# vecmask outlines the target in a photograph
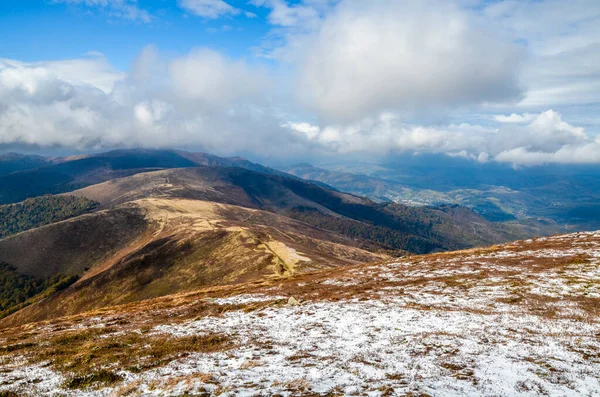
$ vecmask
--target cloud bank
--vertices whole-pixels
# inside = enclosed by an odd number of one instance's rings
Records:
[[[262,71],[250,67],[242,61],[229,59],[219,53],[206,49],[195,50],[182,57],[169,60],[161,60],[155,49],[150,47],[142,52],[130,73],[124,74],[112,69],[103,58],[31,63],[0,60],[0,145],[13,143],[72,147],[82,150],[130,146],[159,147],[194,146],[221,153],[245,151],[267,154],[271,151],[288,150],[298,151],[293,136],[281,137],[279,121],[261,107],[265,101],[262,83],[265,79]],[[279,145],[275,147],[263,145],[267,141]],[[73,65],[77,65],[78,73],[72,73]]]
[[[572,117],[574,107],[600,107],[600,7],[596,1],[581,0],[565,11],[558,0],[496,2],[423,0],[404,2],[389,0],[306,0],[292,3],[282,0],[251,0],[250,5],[268,8],[267,22],[273,27],[253,60],[233,59],[213,49],[199,47],[179,56],[164,58],[153,45],[144,48],[128,72],[116,70],[102,54],[94,53],[78,59],[30,63],[0,58],[0,144],[25,144],[70,147],[82,150],[121,147],[185,147],[225,154],[249,153],[280,158],[343,155],[358,153],[377,156],[402,152],[436,153],[466,157],[480,162],[493,161],[530,165],[545,163],[600,163],[600,140],[592,114],[584,126]],[[245,13],[222,0],[177,0],[180,7],[203,18],[231,17]],[[144,21],[143,12],[134,0],[54,0],[96,8],[137,21]]]
[[[75,60],[34,63],[0,60],[0,144],[14,143],[93,149],[128,146],[161,147],[194,147],[225,154],[252,152],[264,156],[299,156],[310,154],[326,155],[360,153],[382,155],[398,152],[440,153],[463,156],[481,161],[499,161],[520,164],[536,164],[548,162],[600,162],[600,141],[589,136],[584,129],[565,122],[559,113],[550,110],[535,114],[495,115],[493,125],[484,126],[474,124],[420,125],[408,123],[397,113],[387,112],[346,123],[317,125],[306,122],[289,122],[270,105],[268,80],[264,71],[250,66],[242,61],[230,59],[212,50],[197,49],[182,57],[162,61],[156,49],[149,47],[141,53],[130,73],[124,74],[112,68],[104,57],[95,57]]]

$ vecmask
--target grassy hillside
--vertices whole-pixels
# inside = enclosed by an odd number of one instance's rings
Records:
[[[206,288],[144,301],[114,306],[40,323],[0,329],[0,395],[123,396],[141,395],[170,396],[256,395],[265,396],[509,396],[532,397],[563,396],[598,396],[600,391],[600,285],[596,282],[600,264],[600,232],[548,237],[483,248],[398,259],[223,286]]]
[[[294,274],[329,268],[382,260],[390,256],[370,252],[362,248],[377,249],[376,245],[348,238],[269,212],[196,200],[172,199],[145,199],[127,204],[142,209],[151,224],[160,225],[127,245],[122,245],[111,254],[93,262],[89,270],[83,272],[80,280],[72,286],[20,311],[5,319],[4,324],[11,324],[51,318],[122,303],[127,303],[202,287],[242,283],[272,278],[284,279]],[[70,262],[80,262],[89,258],[84,252],[68,247],[62,257],[73,251],[82,255],[72,258]],[[98,225],[106,234],[110,231],[101,219],[86,223]],[[42,229],[52,228],[56,234],[69,223],[62,222]],[[55,268],[56,273],[64,273],[71,270],[64,266]],[[106,217],[120,208],[97,213]],[[18,235],[35,234],[39,229]],[[22,274],[27,269],[21,265],[19,270]],[[78,218],[70,222],[82,222]]]
[[[296,219],[316,227],[331,231],[353,238],[372,242],[390,250],[400,250],[412,252],[429,252],[439,247],[433,241],[398,231],[390,228],[357,221],[343,217],[328,215],[314,209],[303,207],[298,207],[289,211],[287,215],[294,219]]]
[[[97,162],[107,165],[112,177],[116,168],[155,166],[174,167],[180,164],[183,168],[154,170],[130,168],[132,175],[89,186],[69,194],[101,203],[98,211],[17,234],[0,240],[0,261],[12,266],[18,274],[44,280],[59,275],[81,277],[75,284],[11,315],[3,321],[12,324],[52,318],[121,303],[128,303],[196,288],[280,278],[324,268],[376,261],[410,252],[418,254],[497,243],[523,236],[526,232],[507,229],[491,223],[469,210],[455,206],[437,207],[415,207],[390,203],[380,203],[283,175],[225,166],[186,166],[192,161],[176,152],[135,151],[110,153],[71,161],[61,165],[68,168],[89,164],[92,174],[76,169],[88,182],[102,174]]]
[[[30,230],[0,240],[0,261],[16,267],[20,273],[45,279],[58,274],[75,275],[81,275],[84,271],[114,252],[123,248],[149,230],[150,226],[145,218],[143,211],[138,208],[129,207],[87,214],[71,219]]]
[[[0,156],[0,204],[19,202],[31,197],[68,192],[77,189],[115,179],[153,170],[191,167],[200,166],[223,167],[238,167],[264,173],[291,176],[280,171],[247,161],[241,158],[223,158],[203,153],[190,153],[182,151],[164,150],[130,149],[132,150],[119,150],[103,153],[79,157],[61,159],[55,162],[51,162],[43,158],[38,159],[14,154],[5,156],[11,159],[5,163],[6,172],[2,172],[3,168],[2,156]],[[17,157],[29,162],[31,166],[19,165]]]
[[[91,211],[98,207],[98,203],[82,197],[70,196],[55,196],[47,195],[45,196],[27,199],[20,203],[0,206],[0,239],[20,232],[44,225],[78,216]]]
[[[521,231],[516,232],[501,225],[490,222],[468,210],[452,206],[442,208],[416,207],[392,203],[376,203],[367,199],[318,186],[303,180],[268,174],[238,168],[218,167],[198,167],[145,173],[92,186],[71,193],[99,201],[105,208],[145,197],[171,197],[212,201],[265,210],[291,216],[315,226],[354,238],[372,242],[390,249],[422,253],[491,244],[529,236]]]

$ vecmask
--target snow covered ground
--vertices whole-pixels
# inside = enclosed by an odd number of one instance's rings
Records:
[[[26,351],[0,356],[0,389],[35,395],[57,395],[98,396],[121,395],[165,396],[194,395],[251,396],[261,395],[452,396],[600,396],[600,233],[579,233],[534,240],[485,249],[407,258],[396,263],[359,266],[291,279],[262,286],[250,286],[235,295],[224,297],[223,292],[182,298],[181,306],[155,306],[153,311],[132,311],[135,321],[127,326],[127,333],[146,326],[145,335],[174,338],[224,333],[234,341],[234,347],[215,352],[178,355],[166,364],[140,372],[133,372],[112,366],[122,379],[116,385],[70,390],[63,385],[69,374],[55,370],[50,362],[33,362]],[[180,310],[199,305],[220,307],[236,304],[235,309],[178,321],[171,320]],[[76,324],[40,325],[38,330],[67,332],[85,324],[96,325],[113,317],[115,312],[88,317]],[[298,306],[286,304],[288,296],[294,296],[301,302]],[[243,305],[254,305],[250,311]]]

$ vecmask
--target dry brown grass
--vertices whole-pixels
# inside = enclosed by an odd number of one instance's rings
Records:
[[[211,334],[180,337],[158,334],[142,334],[135,332],[120,333],[109,327],[64,332],[50,338],[34,337],[25,342],[0,345],[0,354],[7,355],[17,354],[26,357],[30,363],[46,362],[54,369],[63,373],[71,374],[65,384],[66,388],[74,389],[100,385],[110,385],[119,382],[123,379],[114,371],[123,370],[137,372],[164,365],[177,358],[186,356],[192,353],[208,353],[227,350],[235,346],[231,338],[221,334]]]

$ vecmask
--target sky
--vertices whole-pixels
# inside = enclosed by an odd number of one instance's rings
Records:
[[[176,148],[276,160],[371,158],[417,153],[463,157],[479,163],[496,162],[525,166],[553,163],[600,163],[600,3],[596,0],[485,0],[122,0],[0,0],[0,144],[0,151],[16,149],[41,152],[87,152],[129,147]]]

